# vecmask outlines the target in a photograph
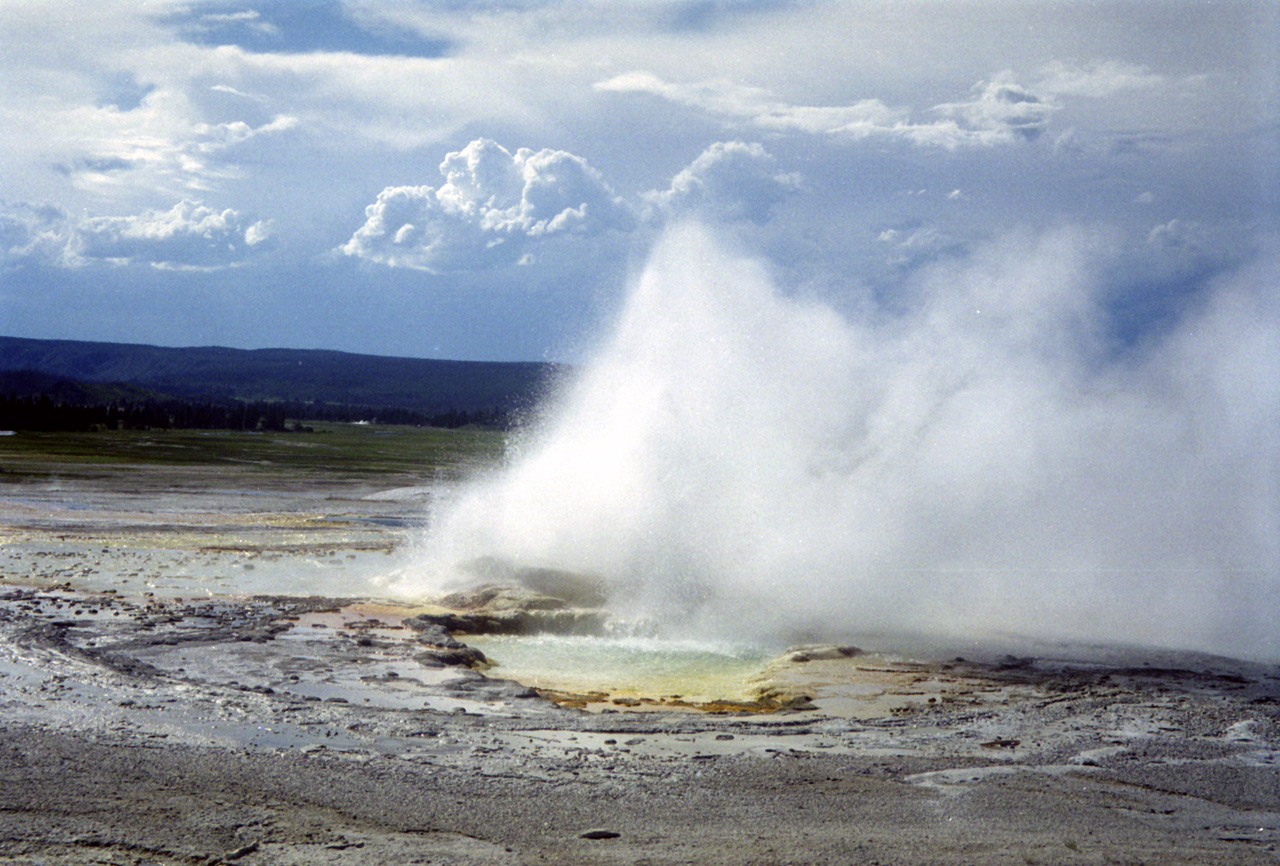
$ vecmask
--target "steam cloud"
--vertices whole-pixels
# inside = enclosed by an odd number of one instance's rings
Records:
[[[797,633],[934,632],[968,635],[990,632],[1141,642],[1258,657],[1280,658],[1280,376],[1280,269],[1269,259],[1216,284],[1164,336],[1124,348],[1113,344],[1103,275],[1112,253],[1079,229],[1008,238],[976,253],[962,265],[938,266],[916,281],[908,313],[877,312],[852,322],[825,305],[781,296],[761,264],[727,252],[701,227],[686,225],[668,230],[637,280],[614,332],[501,474],[467,487],[432,523],[423,573],[442,580],[450,564],[481,554],[594,573],[606,579],[613,608],[671,625],[746,639],[785,639]]]

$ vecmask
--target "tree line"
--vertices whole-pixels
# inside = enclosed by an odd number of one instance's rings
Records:
[[[430,413],[397,407],[375,407],[295,401],[206,401],[171,398],[124,399],[94,404],[85,404],[55,399],[47,395],[28,396],[0,394],[0,430],[51,432],[85,432],[99,430],[197,429],[243,431],[308,432],[307,421],[352,422],[455,428],[471,425],[505,429],[512,421],[511,414],[497,407],[487,410],[448,410]]]

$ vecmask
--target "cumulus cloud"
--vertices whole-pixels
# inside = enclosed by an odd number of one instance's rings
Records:
[[[80,224],[79,233],[82,244],[79,254],[88,259],[108,260],[126,263],[140,262],[162,267],[191,268],[211,268],[224,267],[240,260],[270,241],[269,225],[261,221],[251,223],[240,213],[232,209],[217,211],[198,202],[183,200],[168,211],[148,211],[134,216],[89,218]]]
[[[778,172],[775,159],[760,144],[732,141],[713,143],[689,166],[675,176],[668,190],[650,192],[645,197],[651,213],[669,216],[690,213],[732,221],[744,219],[759,223],[766,219],[772,207],[801,188],[799,174]]]
[[[386,187],[366,210],[366,221],[339,250],[344,254],[395,267],[407,267],[433,272],[473,270],[528,262],[533,243],[555,236],[591,236],[613,229],[628,229],[634,215],[594,168],[580,157],[564,151],[520,149],[514,154],[490,139],[476,139],[460,151],[449,153],[439,168],[446,182],[437,188],[426,186]]]
[[[864,99],[847,105],[829,106],[793,105],[780,100],[762,88],[741,85],[722,79],[682,84],[669,83],[648,72],[633,71],[596,83],[596,90],[626,93],[648,93],[676,103],[698,108],[734,122],[742,122],[762,129],[824,135],[852,141],[874,138],[903,140],[920,145],[954,149],[967,146],[992,146],[1033,139],[1043,130],[1057,106],[1011,81],[1006,72],[992,81],[975,84],[970,100],[937,105],[932,110],[942,118],[931,120],[913,120],[910,109],[892,107],[877,99]]]
[[[269,248],[272,243],[270,222],[252,221],[234,209],[214,210],[197,201],[183,200],[167,211],[148,211],[135,215],[74,218],[58,207],[21,204],[5,205],[0,213],[0,247],[6,267],[27,263],[63,267],[81,267],[96,263],[143,264],[169,269],[217,269],[236,265],[253,253]]]

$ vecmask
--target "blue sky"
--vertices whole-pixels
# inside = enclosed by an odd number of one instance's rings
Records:
[[[692,216],[768,266],[785,294],[822,300],[850,318],[891,317],[910,307],[922,281],[950,271],[971,274],[983,255],[1014,238],[1075,237],[1066,256],[1105,276],[1106,339],[1123,348],[1167,327],[1214,282],[1275,257],[1280,155],[1280,5],[1272,2],[662,2],[153,2],[0,0],[0,334],[179,345],[281,346],[466,359],[576,359],[620,306],[627,284],[666,225]],[[1040,254],[1034,267],[1051,276],[1056,259]]]

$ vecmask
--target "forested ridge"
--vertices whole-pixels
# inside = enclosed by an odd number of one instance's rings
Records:
[[[305,421],[357,421],[454,427],[472,424],[502,428],[535,404],[557,371],[555,365],[535,363],[464,362],[382,357],[313,350],[176,349],[125,344],[32,340],[0,336],[0,430],[181,429],[274,430],[303,429]]]

